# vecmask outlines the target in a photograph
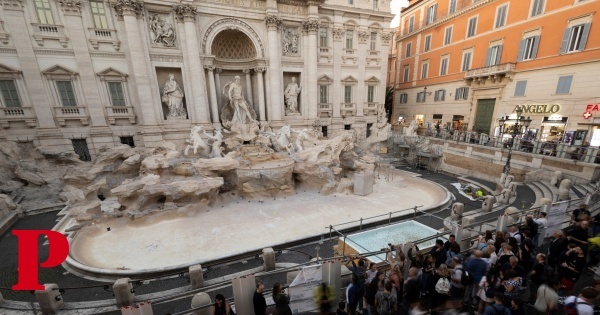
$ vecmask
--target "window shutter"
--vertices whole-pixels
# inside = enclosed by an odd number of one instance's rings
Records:
[[[468,97],[468,94],[469,88],[467,87],[464,88],[463,98],[465,101]]]
[[[486,67],[491,65],[491,56],[493,48],[494,47],[490,47],[487,52],[486,61],[485,63]]]
[[[520,42],[519,47],[517,59],[517,61],[523,61],[524,51],[525,46],[526,42],[526,39],[522,39]]]
[[[579,44],[578,50],[582,52],[585,48],[589,33],[590,29],[590,23],[586,23],[583,27],[583,31],[581,40]]]
[[[525,96],[525,91],[527,83],[527,81],[519,81],[516,83],[516,87],[514,96]]]
[[[503,45],[499,45],[498,48],[495,62],[496,66],[498,64],[500,64],[501,58],[502,53]]]
[[[432,22],[435,22],[437,14],[437,3],[433,5],[433,13]]]
[[[570,28],[566,28],[564,32],[562,41],[560,49],[560,54],[564,54],[567,52],[569,39],[572,28],[568,27]]]
[[[444,101],[445,99],[445,90],[441,90],[441,101]]]
[[[556,94],[568,94],[570,91],[570,89],[573,77],[574,76],[570,75],[568,76],[563,76],[559,77],[559,81],[557,87]]]
[[[540,39],[540,35],[538,35],[534,37],[534,41],[532,50],[531,59],[535,59],[537,55],[537,52],[539,44]]]

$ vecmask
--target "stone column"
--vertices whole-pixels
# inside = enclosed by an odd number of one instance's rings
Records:
[[[330,87],[329,95],[332,103],[333,111],[332,115],[334,123],[342,123],[341,112],[340,113],[343,92],[343,88],[340,82],[342,78],[341,70],[342,60],[341,58],[334,58],[333,67],[333,81]],[[336,27],[332,28],[333,42],[332,46],[333,52],[333,56],[343,56],[344,52],[344,46],[343,39],[345,35],[345,30],[336,21]],[[337,21],[338,15],[338,10],[335,13]],[[341,14],[339,18],[341,19]]]
[[[218,124],[219,122],[218,107],[217,102],[216,89],[214,75],[214,71],[215,67],[211,65],[207,65],[203,66],[208,70],[209,85],[210,105],[212,117],[212,120],[213,124]]]
[[[246,98],[250,106],[253,106],[253,98],[251,81],[251,77],[252,69],[244,69],[243,72],[245,73],[246,79],[246,89],[247,93],[246,94]]]
[[[282,120],[282,110],[283,102],[282,98],[283,92],[282,81],[281,58],[279,51],[279,41],[278,30],[282,22],[281,18],[274,14],[270,14],[266,16],[265,20],[268,32],[269,73],[270,99],[270,116],[272,121],[278,121]]]
[[[202,124],[210,124],[210,118],[208,104],[208,100],[205,88],[205,75],[198,52],[200,48],[199,47],[195,21],[196,18],[197,8],[189,4],[175,5],[173,7],[176,17],[184,20],[186,46],[187,52],[187,61],[190,71],[191,84],[193,88],[192,93],[193,101],[188,103],[188,107],[193,107],[196,114],[193,122],[198,122]]]
[[[265,68],[260,67],[254,69],[257,75],[258,87],[258,91],[259,113],[259,119],[262,126],[262,123],[266,121],[265,99],[265,94],[263,77],[263,73],[265,70]]]
[[[132,89],[138,94],[139,106],[143,122],[143,134],[144,142],[146,147],[153,147],[162,141],[162,136],[158,127],[157,114],[157,105],[152,96],[151,84],[156,84],[150,80],[150,75],[147,68],[146,57],[143,47],[138,44],[142,35],[138,26],[138,22],[137,18],[143,16],[143,1],[137,0],[116,0],[112,5],[118,17],[123,19],[126,39],[128,43],[128,62],[133,73],[132,77],[135,84],[135,89]]]
[[[215,71],[215,82],[217,99],[218,105],[223,104],[223,96],[221,87],[220,74],[222,71],[222,69],[220,68],[216,68]]]
[[[317,118],[318,111],[317,94],[317,33],[319,29],[319,21],[312,18],[303,22],[303,26],[308,34],[308,45],[307,61],[308,65],[307,72],[307,86],[305,87],[307,91],[307,96],[308,118],[313,119]]]

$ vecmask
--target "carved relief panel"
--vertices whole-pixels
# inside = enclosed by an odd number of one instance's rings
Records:
[[[296,27],[283,27],[282,36],[282,52],[283,56],[300,56],[300,45],[301,39],[300,34],[300,26]]]
[[[174,48],[177,46],[175,25],[172,14],[158,13],[149,11],[147,17],[148,15],[148,27],[151,47],[168,48]]]

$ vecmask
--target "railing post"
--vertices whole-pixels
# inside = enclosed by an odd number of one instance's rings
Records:
[[[345,257],[345,253],[346,241],[346,236],[347,235],[343,234],[344,238],[343,248],[342,255],[343,256]]]
[[[389,217],[388,224],[391,224],[392,212],[389,212]]]
[[[414,214],[413,219],[415,219],[417,214],[417,208],[415,205],[414,210]]]
[[[329,237],[330,247],[332,247],[332,225],[330,225],[329,228],[329,235],[330,235]]]

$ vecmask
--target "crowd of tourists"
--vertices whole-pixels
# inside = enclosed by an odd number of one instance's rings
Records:
[[[416,245],[408,244],[391,245],[386,251],[389,270],[378,269],[374,263],[366,265],[368,260],[356,255],[348,256],[352,280],[346,291],[346,298],[337,309],[337,314],[376,314],[380,315],[397,314],[458,314],[462,313],[492,315],[504,314],[509,315],[532,314],[567,314],[592,315],[599,293],[600,286],[591,285],[575,292],[575,284],[586,271],[590,280],[596,269],[600,255],[600,214],[592,218],[585,204],[572,214],[571,225],[565,229],[554,231],[549,243],[539,245],[537,241],[548,224],[545,213],[523,217],[520,223],[511,225],[505,233],[488,231],[472,244],[468,250],[463,250],[453,234],[446,242],[438,239],[430,251],[423,252]]]

